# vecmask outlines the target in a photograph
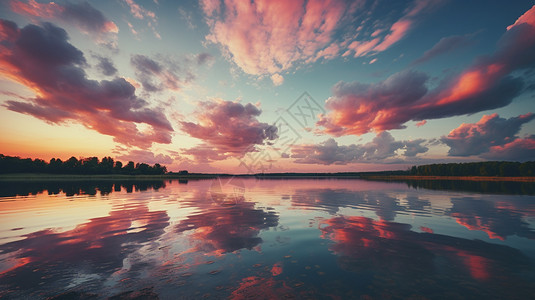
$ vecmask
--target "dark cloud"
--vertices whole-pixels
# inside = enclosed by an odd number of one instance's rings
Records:
[[[413,157],[420,153],[428,152],[428,148],[422,145],[427,140],[421,139],[410,141],[397,141],[387,132],[382,132],[375,137],[371,142],[361,145],[339,145],[333,138],[329,139],[322,143],[314,145],[294,145],[291,149],[291,158],[294,158],[296,163],[309,164],[322,164],[326,165],[335,164],[342,164],[362,162],[362,163],[371,162],[388,162],[388,160],[398,157],[397,150],[404,150],[403,156],[408,157]]]
[[[507,119],[499,117],[497,113],[483,116],[477,123],[463,124],[451,131],[448,135],[441,138],[442,142],[450,147],[448,154],[450,156],[466,156],[477,155],[485,153],[489,157],[499,158],[500,154],[507,157],[507,150],[515,149],[516,154],[520,154],[523,150],[533,153],[534,149],[528,145],[532,144],[527,140],[523,143],[518,141],[517,135],[520,130],[522,125],[535,119],[535,115],[531,113]]]
[[[87,1],[74,3],[69,2],[59,3],[52,2],[50,3],[39,3],[33,0],[30,0],[26,3],[22,1],[12,0],[10,4],[11,9],[16,13],[32,17],[37,17],[42,19],[51,20],[72,24],[85,33],[93,35],[99,44],[104,45],[116,51],[116,41],[118,29],[115,23],[107,19],[102,12],[96,9],[92,6]]]
[[[110,58],[99,56],[97,56],[99,55],[95,56],[99,61],[98,65],[97,63],[97,68],[101,71],[103,75],[110,76],[115,75],[118,71],[114,65],[112,60]]]
[[[423,56],[413,62],[412,64],[419,64],[430,60],[438,56],[467,46],[471,44],[471,37],[467,36],[461,36],[457,35],[455,36],[451,36],[443,38],[428,51],[424,52]]]
[[[165,89],[168,89],[176,91],[180,89],[183,84],[189,82],[195,78],[187,69],[187,65],[183,70],[179,67],[178,63],[169,58],[162,58],[162,63],[156,60],[143,55],[132,55],[130,62],[136,71],[136,76],[142,84],[144,91],[151,92],[161,91]],[[178,74],[183,73],[182,79]]]
[[[86,1],[78,3],[72,3],[68,2],[64,4],[64,8],[60,15],[60,17],[72,22],[76,24],[83,30],[90,32],[118,32],[117,26],[113,22],[108,20],[101,12],[93,7]]]
[[[243,105],[241,103],[221,100],[216,100],[207,102],[200,102],[196,113],[197,123],[182,121],[180,123],[182,130],[191,136],[200,139],[206,143],[202,145],[185,151],[188,154],[194,155],[199,159],[203,158],[211,160],[218,160],[227,158],[229,156],[241,156],[248,152],[256,151],[255,145],[262,145],[277,138],[277,127],[266,123],[259,122],[257,118],[261,113],[260,109],[250,103]]]
[[[463,115],[506,106],[517,96],[521,94],[525,85],[525,80],[517,71],[534,69],[535,61],[535,24],[535,8],[530,10],[504,33],[497,44],[496,50],[492,55],[478,58],[473,64],[458,75],[444,81],[431,91],[426,88],[429,78],[425,73],[410,71],[403,71],[395,74],[383,81],[373,84],[365,84],[357,82],[350,83],[340,82],[333,87],[333,96],[327,100],[326,106],[331,112],[322,116],[316,125],[324,127],[323,132],[337,136],[346,135],[359,135],[372,131],[380,132],[386,130],[405,128],[405,123],[411,120],[418,121]]]
[[[197,62],[198,65],[202,65],[214,60],[214,57],[208,53],[201,53],[196,56]]]
[[[173,129],[161,109],[150,108],[147,102],[135,95],[135,87],[124,79],[117,77],[111,80],[94,81],[88,78],[83,68],[87,65],[83,53],[68,42],[68,37],[66,31],[49,23],[45,23],[41,26],[29,25],[19,30],[15,30],[12,22],[1,20],[0,26],[3,49],[0,59],[0,63],[5,66],[4,73],[7,77],[35,91],[38,96],[28,101],[7,101],[4,106],[11,110],[35,116],[48,122],[57,123],[73,121],[104,134],[113,136],[116,141],[123,144],[145,148],[151,146],[153,142],[160,143],[170,143]],[[136,124],[148,124],[148,130],[140,131]]]

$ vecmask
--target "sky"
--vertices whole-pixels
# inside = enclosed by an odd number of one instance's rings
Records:
[[[117,160],[164,164],[172,171],[243,173],[278,172],[327,172],[397,170],[420,164],[497,160],[518,161],[535,160],[535,7],[533,1],[456,1],[452,0],[406,1],[367,0],[355,1],[329,0],[261,1],[215,0],[167,1],[163,0],[69,1],[2,0],[0,6],[0,154],[44,159],[77,157],[110,156]]]

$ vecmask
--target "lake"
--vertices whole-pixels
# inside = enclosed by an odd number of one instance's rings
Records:
[[[235,178],[192,181],[94,181],[0,182],[0,298],[14,299],[348,299],[527,299],[535,295],[535,189],[533,183],[469,182],[383,182],[352,179],[320,179],[261,180]]]

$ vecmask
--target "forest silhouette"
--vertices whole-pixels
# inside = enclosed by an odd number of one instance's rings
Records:
[[[167,168],[157,163],[151,166],[145,163],[137,163],[130,161],[125,165],[120,161],[116,161],[111,157],[105,157],[101,160],[97,157],[80,158],[72,157],[63,162],[60,158],[53,158],[48,162],[41,159],[22,158],[15,156],[6,156],[0,153],[0,174],[19,173],[38,173],[61,174],[78,174],[87,175],[113,174],[136,175],[162,175],[167,173]]]

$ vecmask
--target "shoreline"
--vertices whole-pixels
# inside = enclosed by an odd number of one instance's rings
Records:
[[[427,176],[405,175],[383,175],[359,173],[347,174],[327,173],[323,174],[319,173],[307,173],[299,174],[295,173],[289,174],[239,174],[235,175],[229,174],[176,174],[154,175],[134,175],[112,174],[89,175],[75,174],[54,174],[21,173],[17,174],[0,174],[0,181],[20,181],[24,180],[31,181],[71,181],[94,180],[191,180],[212,179],[220,177],[234,177],[245,178],[268,179],[358,179],[369,180],[402,181],[410,180],[421,181],[435,181],[439,180],[454,181],[476,181],[499,182],[535,182],[535,177],[519,177],[475,176]]]
[[[535,177],[509,177],[487,176],[431,176],[403,175],[365,175],[361,177],[362,179],[377,180],[382,180],[401,181],[412,180],[417,181],[422,180],[435,181],[433,180],[458,181],[476,181],[499,182],[535,182]]]

